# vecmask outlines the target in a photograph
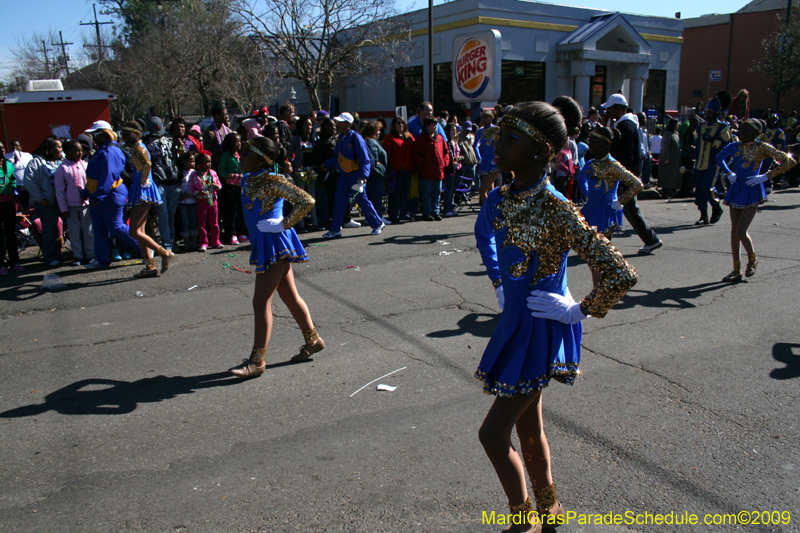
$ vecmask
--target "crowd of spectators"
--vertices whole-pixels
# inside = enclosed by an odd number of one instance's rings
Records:
[[[362,225],[353,218],[354,209],[373,209],[379,222],[367,220],[378,234],[387,225],[419,221],[432,222],[459,215],[453,200],[459,183],[479,192],[477,203],[482,204],[491,189],[513,178],[498,172],[493,162],[493,143],[498,131],[497,124],[507,107],[484,109],[475,124],[442,110],[436,117],[431,102],[422,102],[407,121],[402,117],[361,120],[357,114],[344,113],[332,118],[325,109],[297,117],[291,104],[281,105],[275,118],[263,107],[233,130],[227,109],[219,106],[212,108],[210,125],[204,130],[178,116],[166,126],[159,116],[139,121],[152,165],[152,176],[163,199],[147,229],[168,250],[198,251],[249,241],[241,207],[239,154],[244,142],[258,135],[270,138],[284,146],[289,156],[275,167],[317,200],[314,208],[297,226],[298,233],[324,232],[323,237],[340,237],[341,230]],[[34,209],[44,262],[53,267],[62,264],[63,229],[68,227],[73,264],[96,268],[89,204],[77,191],[86,186],[86,162],[95,150],[91,138],[83,133],[75,139],[48,138],[30,155],[14,140],[9,151],[0,147],[7,163],[0,174],[0,228],[2,251],[1,275],[22,269],[12,233],[17,213]],[[625,103],[618,114],[613,107],[586,110],[582,126],[571,133],[569,145],[557,155],[551,166],[553,186],[579,206],[586,200],[575,179],[584,163],[588,134],[599,124],[616,121],[625,138],[615,143],[611,153],[643,182],[645,189],[656,187],[665,199],[694,196],[695,155],[699,130],[706,114],[701,104],[684,121],[668,117],[650,133],[643,113],[632,113]],[[795,111],[788,115],[765,111],[763,138],[780,150],[792,150],[799,131]],[[632,200],[624,211],[648,248],[660,242]],[[726,118],[735,137],[740,120],[748,119],[749,101],[739,94]],[[112,260],[121,260],[138,255],[123,239],[113,239]],[[342,177],[341,154],[347,152],[354,166],[343,173],[355,182],[346,188],[338,183]],[[338,195],[343,213],[341,221],[334,221]],[[626,124],[622,117],[635,117]]]

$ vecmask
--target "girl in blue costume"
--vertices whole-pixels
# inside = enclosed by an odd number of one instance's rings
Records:
[[[496,137],[499,130],[494,123],[495,116],[493,110],[484,110],[481,114],[479,124],[481,127],[478,131],[473,142],[473,146],[478,159],[478,173],[480,181],[480,188],[479,197],[480,205],[483,205],[489,193],[494,187],[497,180],[500,174],[493,160],[493,148]]]
[[[761,135],[762,123],[752,118],[743,122],[739,130],[739,141],[727,145],[717,156],[716,161],[722,171],[726,173],[731,184],[723,202],[730,207],[731,229],[731,246],[733,258],[733,271],[723,278],[723,282],[737,282],[742,279],[741,266],[740,243],[749,255],[745,276],[750,277],[755,274],[758,262],[752,239],[748,233],[749,226],[753,220],[760,204],[765,202],[767,197],[764,183],[795,166],[796,162],[789,154],[779,151],[767,143],[755,139]],[[768,159],[776,160],[781,164],[765,174],[759,174],[763,162]]]
[[[548,163],[567,144],[567,131],[579,123],[582,111],[572,98],[560,98],[558,109],[544,102],[519,103],[503,117],[495,147],[495,162],[499,170],[514,173],[514,182],[491,192],[479,215],[475,228],[477,244],[496,290],[502,314],[475,375],[484,383],[484,392],[497,396],[480,429],[480,440],[502,484],[516,523],[504,531],[537,532],[564,522],[565,510],[557,500],[551,471],[549,445],[543,430],[542,391],[551,378],[571,385],[578,373],[582,327],[580,322],[588,316],[602,317],[637,281],[636,272],[606,238],[590,227],[574,206],[555,190],[547,178]],[[592,269],[602,273],[602,279],[579,304],[569,294],[566,275],[567,255],[571,248],[581,255]],[[531,479],[538,515],[534,514],[525,479],[525,468]],[[512,446],[511,432],[516,425],[524,461]]]
[[[255,137],[245,144],[240,157],[240,167],[244,175],[241,182],[242,200],[245,220],[249,233],[252,250],[249,264],[256,266],[255,289],[253,303],[255,323],[254,332],[254,344],[250,357],[229,371],[234,375],[247,378],[257,377],[265,372],[265,357],[273,323],[272,308],[272,299],[276,290],[302,331],[305,341],[298,354],[291,359],[296,362],[305,361],[326,346],[314,327],[306,302],[298,294],[294,279],[291,263],[308,261],[308,257],[293,227],[310,211],[315,202],[310,195],[275,172],[276,162],[286,161],[286,151],[281,145],[265,137]],[[288,200],[293,207],[286,219],[282,217],[284,200]]]
[[[132,169],[131,186],[128,192],[128,203],[131,207],[130,218],[130,234],[138,243],[146,267],[141,271],[133,276],[137,278],[157,277],[159,274],[149,250],[161,256],[161,274],[165,273],[175,258],[173,252],[158,245],[145,231],[148,212],[152,206],[161,204],[162,200],[157,186],[152,179],[150,155],[141,140],[141,133],[138,122],[131,121],[124,124],[122,131],[122,137],[129,151],[129,162]]]
[[[609,154],[614,135],[611,129],[599,125],[588,136],[588,154],[591,158],[582,168],[577,179],[588,201],[580,211],[587,223],[610,240],[615,229],[620,227],[623,206],[640,192],[644,188],[640,180]],[[600,272],[592,270],[593,284],[600,282]],[[618,195],[618,186],[620,182],[626,185],[625,193]]]

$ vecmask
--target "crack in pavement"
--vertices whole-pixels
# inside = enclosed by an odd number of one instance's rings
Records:
[[[694,394],[690,389],[664,375],[649,369],[640,364],[636,365],[586,347],[582,343],[581,348],[592,354],[645,373],[659,378],[665,381],[669,384],[689,394]],[[724,414],[697,402],[684,398],[680,395],[669,395],[667,398],[678,402],[684,405],[693,407],[717,417],[743,429],[752,431],[759,428],[755,426],[749,426],[730,418]]]
[[[652,375],[660,378],[672,385],[690,394],[692,391],[688,389],[679,383],[672,380],[666,376],[655,371],[647,369],[641,364],[637,365],[611,356],[592,349],[587,348],[584,344],[581,344],[581,349],[586,351],[594,355],[599,356],[614,362]]]
[[[160,332],[151,332],[123,337],[90,342],[67,344],[56,345],[45,347],[46,350],[55,350],[86,347],[93,347],[144,338],[149,338],[167,335],[174,333],[197,330],[206,327],[209,323],[214,324],[219,324],[252,316],[252,312],[245,315],[239,315],[227,316],[223,319],[218,317],[212,317],[203,323],[186,325]],[[35,352],[38,353],[42,351],[42,346],[35,349],[30,349],[5,353],[4,356],[17,355],[22,355]]]
[[[717,300],[724,297],[725,293],[735,288],[737,284],[733,284],[730,286],[723,289],[707,303],[700,303],[690,307],[671,307],[655,314],[650,317],[646,317],[639,320],[630,321],[617,324],[613,324],[597,328],[590,331],[584,331],[583,336],[584,338],[595,333],[618,327],[631,326],[641,324],[649,321],[653,321],[669,313],[689,309],[695,309],[712,305]]]

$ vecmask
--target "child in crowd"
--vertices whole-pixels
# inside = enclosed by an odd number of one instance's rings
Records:
[[[223,187],[220,196],[220,209],[224,236],[231,245],[238,245],[240,241],[247,242],[245,223],[240,199],[241,195],[240,183],[242,178],[239,160],[239,154],[242,144],[240,136],[235,133],[229,133],[224,139],[221,146],[223,152],[217,168],[217,172]]]
[[[87,162],[82,159],[83,151],[82,144],[76,140],[69,140],[64,143],[64,153],[66,158],[56,171],[54,178],[55,182],[56,198],[62,215],[68,217],[69,236],[73,254],[74,266],[80,266],[83,261],[91,262],[90,268],[95,267],[94,246],[94,239],[88,199],[81,198],[80,191],[85,188],[87,180],[86,175]]]
[[[197,155],[195,161],[196,169],[192,174],[190,180],[190,192],[194,194],[198,200],[197,205],[197,215],[199,250],[204,253],[208,248],[210,239],[211,247],[215,249],[224,247],[220,240],[220,229],[218,223],[218,210],[217,193],[222,187],[215,171],[211,169],[212,160],[210,152],[204,151]]]
[[[198,249],[198,231],[197,198],[190,190],[191,176],[195,169],[195,151],[186,151],[179,157],[178,162],[179,167],[182,173],[181,192],[179,199],[179,210],[181,218],[181,226],[185,252]]]

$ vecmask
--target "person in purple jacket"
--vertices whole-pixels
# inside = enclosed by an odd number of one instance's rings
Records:
[[[351,114],[345,112],[333,119],[339,134],[334,157],[325,162],[325,166],[330,169],[336,169],[338,173],[336,196],[330,230],[322,236],[326,238],[336,238],[341,237],[341,228],[350,198],[359,205],[372,229],[372,235],[379,235],[386,226],[365,193],[365,185],[371,169],[371,162],[368,148],[365,141],[358,133],[351,129],[354,119]]]

